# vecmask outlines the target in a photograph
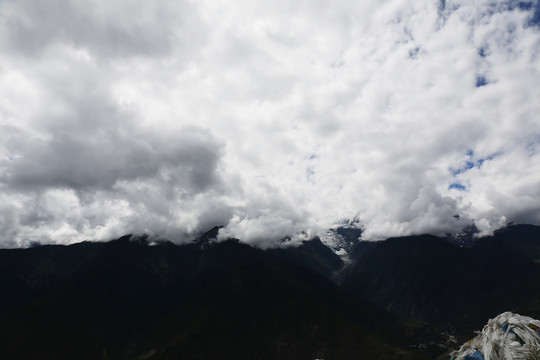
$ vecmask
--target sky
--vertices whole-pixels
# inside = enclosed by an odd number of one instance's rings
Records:
[[[184,242],[216,225],[224,225],[219,237],[235,237],[259,247],[275,246],[287,237],[296,243],[347,222],[362,228],[366,241],[419,233],[451,234],[474,222],[484,235],[510,222],[540,224],[540,5],[538,1],[466,0],[316,0],[236,1],[202,0],[0,0],[0,247],[25,247],[35,242],[67,244],[85,240],[107,240],[129,233],[146,233]]]

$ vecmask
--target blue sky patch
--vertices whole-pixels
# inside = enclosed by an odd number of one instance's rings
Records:
[[[501,153],[499,152],[492,154],[484,158],[481,158],[476,161],[476,165],[478,168],[482,168],[481,167],[485,161],[491,160],[493,159]]]
[[[450,184],[448,188],[449,190],[451,189],[455,189],[461,191],[465,191],[467,190],[465,186],[458,182],[456,182],[451,184]]]
[[[485,47],[481,47],[480,49],[479,47],[478,53],[480,57],[486,57],[487,55],[487,49]]]
[[[517,5],[517,7],[521,10],[525,10],[527,11],[531,9],[533,5],[531,1],[520,1]]]
[[[509,1],[508,6],[508,10],[512,11],[516,9],[522,11],[531,12],[531,16],[528,21],[526,25],[529,26],[540,26],[540,1],[536,0],[530,1],[517,1]]]
[[[475,167],[475,163],[471,161],[466,161],[465,166],[459,169],[452,169],[452,174],[455,176],[459,174],[463,173]]]
[[[538,1],[535,6],[534,12],[532,17],[529,20],[528,26],[540,26],[540,7],[538,3]]]
[[[482,87],[487,85],[488,83],[487,79],[484,76],[478,75],[477,74],[476,79],[475,85],[478,89],[478,87]]]
[[[446,6],[446,0],[440,0],[439,3],[439,8],[441,11],[445,10]]]
[[[450,168],[450,171],[454,177],[469,170],[476,167],[476,168],[480,169],[484,163],[486,161],[491,160],[501,153],[496,153],[492,154],[486,157],[475,160],[473,159],[474,155],[474,151],[469,149],[465,155],[469,156],[469,160],[465,161],[464,165],[458,169]]]

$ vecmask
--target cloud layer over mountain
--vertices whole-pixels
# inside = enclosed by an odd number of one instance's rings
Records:
[[[306,237],[348,219],[357,219],[367,239],[426,232],[455,232],[474,221],[483,232],[490,231],[510,221],[540,224],[540,6],[537,1],[465,0],[310,1],[157,1],[1,0],[0,5],[0,246],[27,246],[31,241],[68,243],[89,239],[108,239],[129,232],[151,232],[180,240],[223,223],[222,236],[234,236],[265,247],[287,236]]]

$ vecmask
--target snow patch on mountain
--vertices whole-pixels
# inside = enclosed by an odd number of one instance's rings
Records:
[[[323,233],[319,235],[322,243],[328,247],[346,263],[350,263],[352,261],[349,256],[349,251],[352,244],[337,232],[337,229],[329,229]]]

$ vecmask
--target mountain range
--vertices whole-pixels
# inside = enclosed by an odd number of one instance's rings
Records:
[[[23,249],[0,249],[0,359],[349,359],[426,359],[443,358],[447,352],[469,338],[489,319],[504,311],[512,311],[540,319],[540,227],[531,225],[512,225],[495,232],[493,236],[456,242],[449,238],[426,235],[393,238],[376,242],[361,241],[361,230],[340,228],[333,232],[334,239],[315,238],[299,246],[260,250],[234,239],[216,241],[219,228],[214,228],[191,243],[182,245],[130,235],[108,242],[84,242],[68,246],[46,245]]]

